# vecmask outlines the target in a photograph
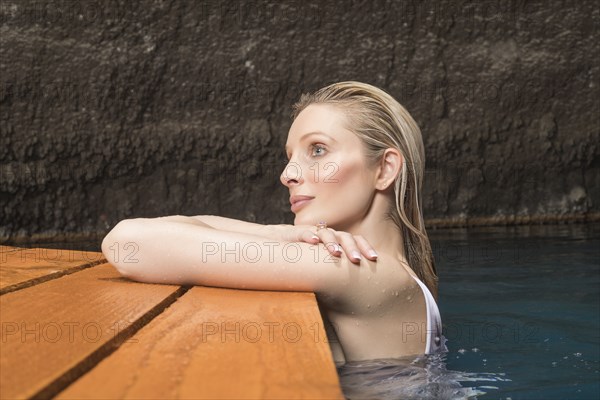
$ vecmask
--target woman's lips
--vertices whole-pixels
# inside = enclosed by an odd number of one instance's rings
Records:
[[[298,211],[301,208],[313,199],[305,199],[295,202],[291,207],[291,211],[294,212]]]

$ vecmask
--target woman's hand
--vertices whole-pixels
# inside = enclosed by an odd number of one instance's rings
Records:
[[[337,231],[331,228],[321,229],[315,232],[315,226],[309,225],[268,225],[271,237],[285,241],[296,242],[305,242],[313,244],[323,242],[330,253],[336,256],[341,256],[342,249],[351,261],[359,263],[361,259],[361,253],[367,258],[374,261],[377,261],[377,254],[370,244],[361,235],[354,235],[347,232]]]

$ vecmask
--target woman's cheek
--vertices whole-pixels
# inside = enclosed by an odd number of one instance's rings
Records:
[[[336,185],[342,184],[348,180],[351,174],[351,170],[349,163],[338,159],[323,164],[320,170],[322,181],[329,184]]]
[[[359,164],[352,164],[346,163],[341,167],[339,168],[336,175],[338,184],[353,184],[352,186],[359,181],[362,173],[363,173],[362,168]]]

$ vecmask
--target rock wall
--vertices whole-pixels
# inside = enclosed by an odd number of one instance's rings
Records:
[[[332,1],[238,2],[198,1],[2,1],[0,8],[1,143],[0,150],[0,237],[7,240],[43,235],[104,234],[122,218],[173,215],[215,214],[267,223],[292,223],[287,191],[277,179],[285,164],[283,149],[290,123],[290,107],[300,94],[342,80],[359,80],[381,87],[397,98],[419,122],[426,143],[427,171],[424,186],[424,213],[431,227],[477,221],[484,223],[596,218],[600,210],[599,103],[599,8],[596,0],[566,1]]]

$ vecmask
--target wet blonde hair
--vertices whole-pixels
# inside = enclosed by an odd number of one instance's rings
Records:
[[[397,149],[403,156],[403,166],[394,183],[395,207],[391,207],[388,215],[401,231],[408,261],[411,267],[437,299],[437,275],[430,243],[424,224],[422,213],[422,198],[421,193],[425,164],[424,147],[421,132],[417,124],[405,108],[388,93],[371,85],[354,81],[348,81],[331,84],[311,94],[303,94],[298,102],[293,105],[292,117],[294,121],[303,109],[312,104],[325,104],[335,106],[346,115],[348,123],[347,128],[359,137],[363,143],[367,162],[371,167],[380,162],[385,150],[391,147]]]

